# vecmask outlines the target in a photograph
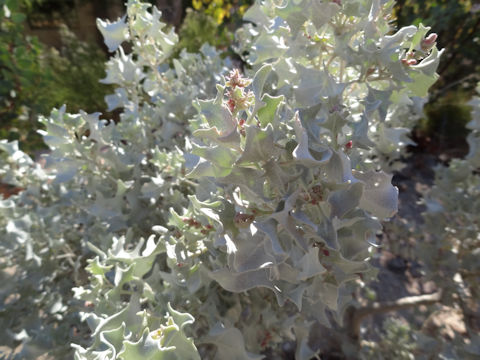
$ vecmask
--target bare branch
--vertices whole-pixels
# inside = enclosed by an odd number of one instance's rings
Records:
[[[415,296],[411,296],[398,299],[394,301],[380,302],[376,302],[368,306],[360,308],[353,308],[347,315],[347,328],[352,338],[356,340],[359,339],[361,323],[367,317],[382,313],[400,310],[403,309],[423,305],[430,305],[439,302],[442,296],[442,292],[440,291],[430,294]]]

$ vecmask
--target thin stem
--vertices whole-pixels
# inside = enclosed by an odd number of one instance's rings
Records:
[[[198,186],[198,183],[196,183],[188,179],[184,178],[181,181],[195,188],[196,187]]]
[[[432,94],[430,98],[430,102],[434,102],[435,100],[441,96],[448,90],[456,86],[465,82],[466,81],[471,79],[478,80],[479,76],[478,74],[470,74],[456,81],[452,82],[448,85],[436,91]]]
[[[340,69],[339,78],[341,83],[343,82],[345,67],[345,62],[342,60],[340,63]]]
[[[391,79],[391,77],[387,75],[385,76],[379,76],[372,78],[368,78],[367,76],[366,80],[367,82],[382,81]]]
[[[332,62],[337,56],[336,54],[332,54],[332,55],[325,66],[326,69],[328,70],[329,67]]]

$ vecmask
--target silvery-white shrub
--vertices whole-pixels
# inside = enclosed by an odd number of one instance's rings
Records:
[[[165,31],[157,9],[136,0],[129,0],[126,16],[112,23],[97,21],[113,58],[107,63],[107,74],[103,82],[117,86],[114,93],[106,98],[109,110],[122,109],[119,123],[99,119],[99,114],[68,114],[63,107],[44,120],[44,139],[50,149],[44,169],[26,157],[13,144],[1,143],[7,152],[2,174],[26,190],[0,203],[4,242],[2,252],[9,265],[19,265],[11,293],[18,294],[12,305],[27,306],[32,315],[20,318],[13,312],[2,318],[7,337],[23,341],[25,351],[65,350],[63,338],[73,338],[76,359],[186,359],[211,358],[260,359],[267,349],[277,355],[288,340],[296,341],[296,359],[310,359],[317,351],[310,336],[316,324],[342,323],[343,312],[352,302],[351,292],[357,281],[370,279],[375,273],[367,262],[382,221],[394,215],[397,209],[397,189],[391,185],[392,161],[409,141],[406,135],[433,81],[440,54],[427,28],[411,26],[395,31],[388,25],[393,1],[369,0],[317,1],[258,1],[244,16],[249,23],[237,32],[237,50],[249,65],[244,74],[234,69],[227,74],[218,53],[206,45],[199,54],[182,53],[177,60],[169,57],[177,38],[173,31]],[[91,331],[91,342],[67,333],[79,308]],[[131,53],[124,51],[123,42],[131,44]],[[75,300],[68,292],[74,284]]]

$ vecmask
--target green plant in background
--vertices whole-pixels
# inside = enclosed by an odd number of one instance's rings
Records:
[[[187,12],[179,32],[179,41],[176,47],[176,53],[179,53],[182,49],[186,49],[189,52],[197,52],[205,42],[217,48],[227,48],[230,46],[233,39],[233,33],[223,26],[219,26],[213,17],[201,11],[194,11],[191,9],[187,9]]]
[[[58,26],[67,22],[71,19],[75,6],[76,0],[22,0],[24,3],[24,9],[28,12],[30,23],[36,26]]]
[[[253,3],[253,0],[192,0],[192,5],[195,10],[202,10],[206,14],[212,16],[218,24],[222,24],[225,22],[225,18],[229,18],[233,16],[238,18],[239,17],[241,18],[250,5]]]
[[[75,35],[66,25],[61,25],[60,30],[62,45],[61,50],[51,49],[46,54],[46,62],[52,74],[52,79],[51,88],[47,89],[51,96],[50,104],[56,107],[67,104],[70,111],[75,112],[82,110],[87,112],[102,111],[106,107],[104,98],[113,88],[102,83],[98,80],[105,76],[105,67],[106,55],[96,44],[80,41]]]
[[[426,104],[424,111],[426,116],[419,123],[419,130],[425,134],[435,137],[436,143],[439,148],[451,147],[457,151],[462,148],[462,144],[466,145],[465,139],[469,132],[465,126],[469,122],[471,117],[470,112],[470,108],[466,102],[470,97],[468,92],[463,90],[452,92],[448,92],[434,102]]]
[[[1,0],[0,5],[0,72],[1,76],[0,85],[0,137],[12,140],[17,139],[21,141],[27,151],[41,146],[41,138],[35,132],[37,126],[34,120],[37,114],[48,112],[51,104],[49,95],[46,90],[52,83],[53,75],[45,65],[44,49],[37,39],[25,35],[24,22],[26,18],[21,11],[21,3],[14,0]]]
[[[234,39],[233,30],[237,28],[242,21],[242,17],[248,7],[254,1],[250,0],[193,0],[192,5],[193,9],[187,8],[185,17],[179,31],[179,42],[177,45],[177,53],[184,48],[188,51],[193,52],[198,51],[203,44],[207,43],[220,49],[227,50],[223,56],[237,56],[231,48],[230,48]]]
[[[58,107],[66,103],[70,105],[73,111],[83,110],[87,111],[102,110],[106,108],[103,98],[110,91],[109,87],[99,83],[98,79],[104,76],[104,67],[105,55],[97,46],[79,41],[64,25],[61,29],[63,47],[59,52],[53,49],[49,49],[35,38],[26,35],[24,23],[26,19],[25,11],[31,10],[32,2],[19,2],[11,0],[0,0],[0,70],[2,78],[0,82],[0,137],[11,140],[19,140],[21,148],[31,153],[43,146],[41,138],[36,132],[39,127],[36,117],[49,113],[53,107]]]

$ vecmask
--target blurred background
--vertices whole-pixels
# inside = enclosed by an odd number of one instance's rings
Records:
[[[52,108],[67,104],[68,112],[102,112],[104,118],[115,118],[115,114],[107,113],[103,98],[113,90],[97,81],[105,76],[104,63],[109,56],[96,27],[96,18],[115,20],[124,13],[124,0],[0,0],[0,139],[19,140],[22,149],[32,154],[42,149],[42,140],[36,132],[38,128],[37,116],[49,114]],[[395,19],[391,19],[396,28],[410,24],[430,26],[438,35],[439,48],[446,48],[439,69],[440,79],[431,90],[431,94],[425,109],[425,115],[411,135],[418,145],[414,151],[431,153],[442,161],[463,156],[467,150],[465,125],[470,119],[470,110],[466,103],[473,94],[475,85],[480,79],[480,1],[466,0],[397,0],[395,7]],[[243,13],[254,0],[149,0],[162,11],[165,21],[176,29],[180,36],[177,52],[184,48],[191,52],[196,51],[204,42],[228,50],[234,39],[234,29],[241,25]]]

